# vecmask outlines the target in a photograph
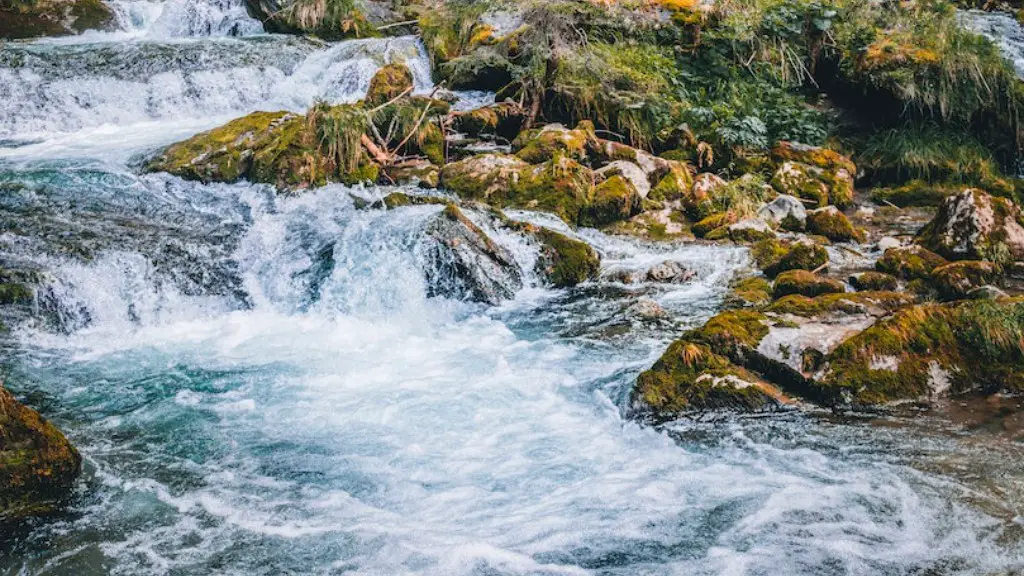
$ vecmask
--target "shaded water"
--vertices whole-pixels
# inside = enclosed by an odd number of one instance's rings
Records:
[[[144,12],[137,30],[70,41],[7,44],[0,52],[2,90],[20,90],[18,98],[0,100],[1,266],[43,273],[43,288],[35,305],[5,311],[4,376],[12,389],[59,423],[87,460],[85,478],[68,512],[0,536],[0,572],[16,574],[986,574],[1021,568],[1018,444],[978,441],[941,419],[850,421],[813,413],[679,423],[658,431],[628,419],[627,393],[637,373],[652,363],[672,337],[716,312],[731,276],[749,264],[743,249],[701,246],[658,247],[581,231],[603,254],[605,268],[643,268],[671,258],[698,272],[695,280],[679,285],[593,283],[568,292],[545,289],[530,274],[536,249],[509,232],[492,231],[522,265],[528,285],[512,301],[493,309],[453,299],[427,298],[424,224],[439,210],[434,206],[358,211],[348,195],[381,196],[387,189],[331,186],[296,197],[278,197],[267,186],[195,184],[164,175],[136,175],[137,160],[155,147],[245,112],[268,107],[301,110],[317,97],[338,101],[359,98],[376,66],[399,54],[412,59],[422,89],[429,87],[426,63],[413,39],[363,41],[323,46],[283,37],[153,39],[148,32],[169,7],[135,6]],[[624,310],[642,294],[668,309],[672,320],[644,321]],[[180,36],[210,29],[194,22],[174,28]],[[516,214],[556,227],[561,224],[544,215]]]

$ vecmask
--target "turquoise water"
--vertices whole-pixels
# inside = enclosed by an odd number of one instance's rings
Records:
[[[989,574],[1021,569],[1017,444],[976,441],[955,426],[928,419],[845,420],[802,411],[757,418],[712,418],[654,429],[631,420],[627,400],[631,383],[676,334],[715,313],[732,275],[749,265],[743,249],[699,246],[658,247],[581,231],[602,252],[606,271],[677,260],[698,273],[687,285],[625,285],[603,280],[570,292],[544,289],[529,275],[536,249],[508,232],[492,231],[526,271],[527,286],[510,302],[493,309],[451,298],[427,298],[424,225],[438,207],[356,211],[349,195],[380,196],[387,189],[331,187],[285,198],[260,185],[197,185],[164,175],[138,176],[138,161],[154,148],[234,115],[270,106],[302,108],[318,91],[342,100],[359,93],[389,48],[382,42],[266,51],[251,69],[229,57],[237,46],[296,46],[294,39],[151,39],[140,27],[133,35],[4,47],[0,51],[40,51],[53,70],[8,68],[0,73],[22,77],[23,98],[0,107],[2,266],[42,271],[44,283],[34,306],[5,310],[4,373],[8,386],[61,425],[85,457],[85,474],[66,512],[0,534],[0,572],[15,574],[722,574]],[[128,54],[116,68],[61,68],[63,50]],[[640,294],[659,302],[672,318],[649,322],[624,311]],[[240,93],[273,77],[278,84],[247,99],[220,98],[223,74]],[[102,108],[118,102],[116,75],[147,95],[125,99],[117,117]],[[181,55],[201,53],[204,45],[220,55],[201,62]],[[152,78],[169,73],[180,81],[160,84]]]

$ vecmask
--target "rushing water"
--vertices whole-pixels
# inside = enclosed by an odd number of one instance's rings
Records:
[[[938,420],[845,421],[797,412],[761,418],[721,418],[652,429],[629,420],[626,398],[637,373],[651,364],[672,337],[716,312],[731,276],[749,264],[742,249],[705,246],[658,247],[581,231],[602,253],[606,272],[676,260],[697,272],[696,280],[680,285],[593,283],[568,292],[544,289],[530,274],[535,248],[510,232],[491,230],[523,266],[527,287],[496,309],[447,298],[427,298],[424,224],[439,211],[433,206],[357,211],[349,195],[380,196],[388,190],[331,186],[296,197],[278,197],[264,185],[199,185],[164,175],[137,175],[138,159],[165,143],[258,108],[304,109],[316,98],[340,101],[359,98],[376,66],[395,57],[411,62],[421,89],[429,89],[428,67],[414,38],[323,44],[256,33],[231,2],[189,2],[118,4],[129,30],[68,40],[9,44],[0,49],[0,246],[0,266],[41,272],[44,283],[34,306],[5,310],[4,371],[8,386],[61,425],[86,458],[84,479],[68,511],[0,536],[0,572],[15,574],[894,574],[988,574],[1021,568],[1019,480],[1021,455],[1015,444],[967,434]],[[638,297],[654,299],[671,319],[642,320],[628,309]],[[516,214],[559,227],[544,215]]]

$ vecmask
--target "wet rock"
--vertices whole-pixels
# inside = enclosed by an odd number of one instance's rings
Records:
[[[891,248],[897,248],[903,245],[898,239],[888,236],[887,236],[880,239],[877,243],[877,248],[883,252]]]
[[[864,240],[864,235],[862,231],[856,229],[847,217],[833,205],[807,212],[806,228],[809,233],[823,236],[834,242],[860,242]]]
[[[47,36],[61,36],[79,34],[91,29],[112,30],[116,27],[116,18],[110,7],[100,0],[36,0],[28,2],[8,0],[0,3],[0,39],[20,39]]]
[[[49,512],[69,495],[81,470],[81,457],[61,432],[37,412],[19,402],[0,384],[0,518],[16,518]]]
[[[730,286],[730,290],[727,296],[727,303],[732,306],[738,306],[742,307],[747,306],[762,306],[769,303],[772,299],[772,287],[768,280],[760,276],[754,276],[734,281]]]
[[[977,259],[1001,262],[1024,259],[1024,216],[1013,202],[1004,198],[993,197],[977,189],[968,189],[959,194],[948,198],[942,204],[936,216],[918,235],[917,242],[929,249],[949,259]]]
[[[668,260],[653,266],[646,271],[645,276],[646,281],[661,283],[684,283],[695,277],[696,273],[678,262],[672,260]]]
[[[840,293],[845,292],[845,287],[842,282],[821,276],[805,270],[791,270],[779,274],[775,280],[773,288],[773,297],[778,298],[793,294],[797,294],[809,297],[815,297],[823,294]]]
[[[898,280],[892,275],[880,272],[869,271],[852,275],[849,279],[850,284],[856,291],[892,291],[897,289],[898,285]]]
[[[904,280],[929,280],[933,270],[947,262],[944,258],[920,246],[913,245],[909,246],[888,249],[876,263],[876,269],[880,272],[890,274]]]
[[[652,299],[644,297],[639,299],[627,307],[625,311],[626,315],[639,318],[646,320],[658,320],[667,317],[667,312],[657,302]]]
[[[990,284],[997,280],[1002,275],[1002,270],[998,265],[985,261],[974,261],[964,260],[943,265],[934,269],[931,274],[933,284],[942,298],[951,300],[965,298],[971,291]]]
[[[591,279],[596,278],[600,270],[600,258],[596,251],[586,243],[569,237],[546,228],[541,228],[535,233],[542,246],[537,264],[538,272],[548,279],[553,286],[561,288],[572,287]]]
[[[783,229],[797,231],[805,229],[807,219],[807,212],[802,202],[795,196],[781,194],[761,208],[758,212],[758,217]]]
[[[489,237],[454,205],[449,205],[429,222],[424,229],[426,236],[434,240],[426,252],[427,264],[425,268],[428,296],[441,296],[493,304],[512,298],[522,286],[521,273],[512,255]]]

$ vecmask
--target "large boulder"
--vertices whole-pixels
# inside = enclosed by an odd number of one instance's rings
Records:
[[[0,0],[0,39],[19,39],[46,36],[60,36],[78,34],[90,29],[113,30],[116,24],[116,18],[110,7],[100,0]]]
[[[632,181],[621,175],[614,175],[595,187],[593,193],[593,197],[580,214],[579,223],[584,226],[599,227],[627,219],[637,214],[641,211],[642,196],[637,190]]]
[[[835,404],[873,405],[898,400],[922,399],[978,393],[1020,393],[1024,388],[1024,339],[1024,303],[1019,299],[968,301],[956,304],[926,304],[905,308],[845,341],[826,357],[825,366],[814,385]]]
[[[832,150],[790,142],[781,142],[772,150],[771,158],[779,166],[772,181],[772,185],[781,193],[787,194],[814,201],[821,207],[831,204],[843,209],[852,204],[854,188],[855,165],[849,158]]]
[[[797,197],[781,194],[761,208],[758,212],[758,217],[783,229],[796,231],[803,230],[807,222],[807,212],[802,202]]]
[[[426,252],[427,264],[425,268],[428,296],[440,296],[493,304],[512,298],[522,286],[521,272],[511,253],[496,243],[453,204],[449,204],[425,226],[425,234],[433,240]]]
[[[850,220],[838,209],[834,206],[828,206],[807,212],[806,228],[809,233],[823,236],[834,242],[849,242],[854,241],[859,242],[864,240],[864,233],[854,227]]]
[[[81,457],[60,431],[37,412],[19,402],[0,384],[0,518],[14,518],[48,512],[70,493],[81,470]]]
[[[600,258],[596,251],[586,243],[543,227],[536,230],[535,235],[541,245],[537,266],[537,271],[555,287],[564,288],[571,287],[596,277],[600,270]]]
[[[942,203],[936,216],[918,235],[917,242],[930,250],[952,260],[969,259],[1003,261],[1024,260],[1024,216],[1018,206],[1004,198],[993,197],[977,189],[968,189],[959,194],[948,198]]]

